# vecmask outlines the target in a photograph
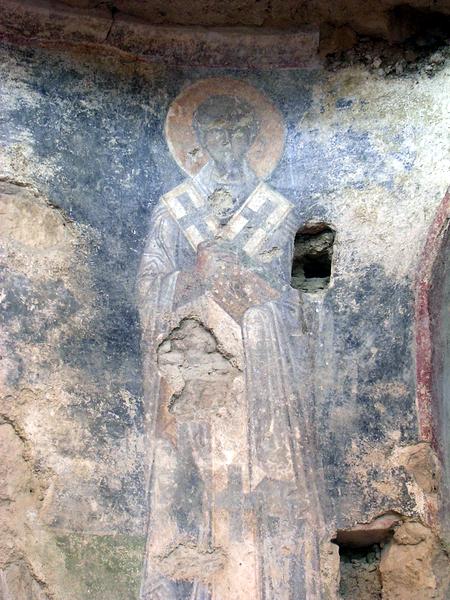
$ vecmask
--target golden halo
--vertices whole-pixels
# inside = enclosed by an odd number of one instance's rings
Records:
[[[284,121],[280,112],[264,94],[246,82],[229,78],[210,78],[194,83],[182,91],[170,106],[165,123],[165,133],[168,146],[177,164],[188,174],[192,176],[196,175],[207,162],[207,157],[199,145],[193,127],[193,115],[198,106],[210,96],[223,95],[241,98],[254,108],[260,125],[259,131],[248,153],[247,158],[250,166],[260,179],[266,179],[275,168],[283,152],[285,133]]]

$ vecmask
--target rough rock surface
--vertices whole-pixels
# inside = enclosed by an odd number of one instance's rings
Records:
[[[382,551],[380,569],[384,598],[400,598],[404,587],[410,598],[445,597],[447,565],[433,521],[440,477],[436,456],[418,432],[414,362],[414,280],[422,247],[448,185],[448,61],[424,56],[421,68],[387,71],[378,63],[379,49],[348,64],[339,57],[330,69],[238,72],[203,69],[174,69],[4,46],[2,50],[0,103],[4,117],[0,131],[2,280],[0,296],[2,309],[0,431],[3,477],[7,482],[0,501],[0,590],[27,598],[65,600],[131,600],[137,598],[142,564],[146,515],[145,431],[139,322],[136,308],[135,280],[151,212],[158,198],[185,178],[169,154],[163,132],[164,117],[173,98],[192,81],[223,74],[245,79],[260,89],[280,108],[287,126],[285,154],[268,182],[294,204],[301,223],[327,223],[335,230],[332,280],[322,295],[302,293],[301,335],[308,336],[314,400],[328,502],[324,513],[330,532],[352,529],[392,510],[406,520]],[[173,376],[187,381],[191,365],[173,354],[177,343],[198,342],[198,379],[205,377],[208,353],[223,380],[233,379],[237,369],[209,333],[195,324],[194,334],[160,347],[160,370],[173,359]],[[323,549],[323,568],[329,578],[330,598],[336,598],[338,555],[329,542]],[[212,572],[221,573],[223,557],[219,548]],[[175,548],[168,548],[170,556],[179,564]]]
[[[24,562],[29,560],[30,526],[33,527],[33,513],[37,514],[43,499],[42,478],[39,480],[30,463],[30,454],[20,436],[11,423],[3,421],[0,425],[0,450],[2,457],[2,463],[0,469],[0,478],[2,482],[0,501],[0,588],[2,598],[29,598],[33,600],[45,600],[46,595],[40,581],[30,565]]]
[[[367,551],[361,552],[341,553],[340,588],[340,594],[343,599],[374,600],[378,600],[382,598],[382,584],[379,570],[380,554],[380,547],[374,546]]]
[[[0,34],[12,41],[19,40],[51,47],[79,47],[90,53],[94,45],[99,53],[127,55],[130,60],[136,59],[175,65],[184,64],[203,66],[231,66],[237,68],[303,67],[312,64],[320,38],[320,53],[322,57],[354,47],[361,35],[392,42],[402,42],[426,34],[444,42],[448,37],[450,22],[450,0],[441,0],[432,3],[422,0],[412,0],[407,4],[395,0],[361,3],[354,0],[342,0],[332,5],[324,0],[300,3],[295,0],[235,0],[225,3],[214,0],[186,4],[182,1],[173,2],[122,0],[111,2],[101,2],[82,0],[55,1],[43,0],[4,0],[0,9]],[[391,65],[390,70],[398,72],[403,70],[407,61],[402,59]],[[283,41],[279,37],[282,31]]]
[[[445,600],[450,592],[450,579],[448,567],[448,556],[433,532],[418,522],[406,522],[396,531],[391,544],[383,551],[380,566],[383,594],[382,598],[388,600],[426,600],[434,598]]]
[[[354,0],[340,0],[332,4],[325,0],[316,0],[300,3],[295,0],[265,0],[261,1],[249,0],[233,0],[225,3],[214,0],[203,2],[196,1],[188,5],[180,0],[168,4],[160,0],[115,0],[109,3],[116,11],[132,15],[154,23],[183,25],[192,24],[209,26],[213,25],[291,27],[296,25],[329,23],[341,26],[349,26],[358,32],[376,35],[387,35],[394,19],[392,15],[393,9],[402,4],[396,0],[384,0],[368,4],[362,4]],[[426,13],[431,10],[445,14],[450,14],[450,6],[447,0],[439,0],[431,5],[428,0],[409,0],[407,8],[421,10]],[[94,0],[66,0],[65,4],[75,7],[93,8],[100,4]]]
[[[172,395],[168,409],[172,414],[186,416],[197,414],[203,415],[221,410],[227,412],[232,408],[227,406],[230,387],[239,371],[218,349],[216,340],[211,332],[207,331],[201,323],[192,319],[185,319],[170,335],[161,345],[158,350],[158,364],[161,372],[172,389]]]

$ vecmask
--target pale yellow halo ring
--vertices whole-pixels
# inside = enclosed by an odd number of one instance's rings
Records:
[[[207,162],[207,157],[198,144],[193,126],[193,115],[198,106],[204,102],[209,96],[226,95],[241,98],[254,108],[260,127],[254,142],[247,156],[249,165],[260,179],[265,179],[271,174],[281,157],[283,151],[285,138],[285,128],[282,115],[269,99],[260,91],[251,85],[243,81],[230,78],[209,78],[195,83],[184,89],[172,103],[167,114],[165,125],[165,133],[168,146],[175,160],[182,170],[194,177]]]

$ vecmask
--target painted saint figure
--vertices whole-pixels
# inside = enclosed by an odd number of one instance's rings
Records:
[[[254,165],[268,165],[279,138],[280,115],[260,93],[245,84],[228,80],[207,80],[196,84],[177,100],[171,115],[191,131],[195,143],[183,166],[192,176],[162,197],[153,212],[138,279],[138,297],[141,321],[149,453],[148,475],[149,523],[140,600],[313,600],[322,598],[319,558],[319,544],[323,530],[319,493],[320,478],[310,405],[307,342],[303,329],[299,293],[290,287],[294,237],[298,224],[293,204],[263,182]],[[204,160],[199,171],[186,166],[192,157]],[[174,127],[166,129],[169,145],[174,153],[175,139]],[[263,152],[251,154],[258,142]]]

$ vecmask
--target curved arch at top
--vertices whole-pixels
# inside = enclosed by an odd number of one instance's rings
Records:
[[[450,187],[436,212],[434,220],[430,228],[420,259],[416,282],[415,325],[416,360],[416,397],[420,440],[431,443],[437,449],[437,443],[434,416],[433,381],[433,342],[431,296],[435,266],[443,251],[450,220]]]

